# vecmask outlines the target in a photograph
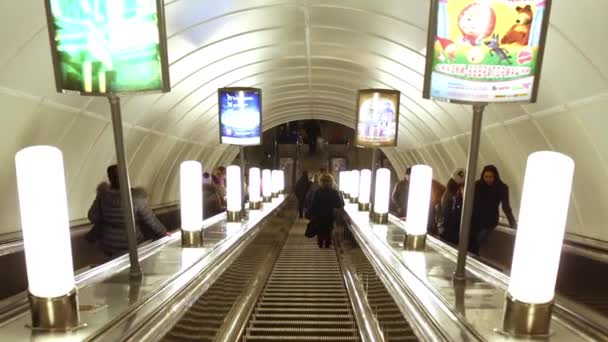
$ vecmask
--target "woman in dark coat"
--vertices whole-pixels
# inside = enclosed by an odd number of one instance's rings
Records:
[[[331,244],[331,234],[333,229],[336,216],[336,210],[340,210],[344,207],[344,203],[338,191],[333,188],[333,178],[328,174],[323,174],[320,178],[320,188],[315,192],[310,211],[311,224],[313,224],[316,228],[319,248],[329,248]]]
[[[493,165],[488,165],[483,168],[480,178],[475,184],[475,194],[469,243],[469,249],[472,253],[479,254],[480,247],[486,240],[489,235],[499,223],[499,205],[501,205],[511,227],[516,229],[516,223],[509,201],[509,191],[508,187],[500,178],[497,168]]]
[[[309,179],[307,171],[302,171],[302,175],[295,185],[295,194],[298,200],[299,212],[299,217],[302,218],[304,217],[305,199],[308,191],[312,183]]]

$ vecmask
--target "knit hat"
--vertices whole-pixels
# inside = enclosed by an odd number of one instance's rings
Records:
[[[460,184],[464,184],[465,182],[465,180],[466,172],[464,168],[458,168],[453,172],[452,177],[456,183]]]

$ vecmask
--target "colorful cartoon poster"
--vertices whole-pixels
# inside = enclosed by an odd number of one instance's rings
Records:
[[[550,0],[433,0],[432,9],[435,13],[431,20],[430,34],[427,58],[427,72],[424,89],[424,97],[452,101],[475,102],[496,102],[535,101],[538,78],[540,72],[545,35],[546,30]]]
[[[101,96],[114,93],[170,91],[164,23],[161,0],[46,0],[47,18],[55,72],[56,86],[59,92]]]
[[[218,90],[219,104],[219,113],[220,141],[222,144],[245,145],[259,145],[261,142],[261,90],[254,88],[225,88]]]
[[[395,90],[373,89],[359,91],[357,111],[356,145],[362,147],[379,147],[396,146],[397,140],[397,132],[399,112],[399,106],[400,92]]]

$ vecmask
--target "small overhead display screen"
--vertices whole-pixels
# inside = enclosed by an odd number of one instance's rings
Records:
[[[537,94],[551,1],[525,0],[432,0],[427,51],[425,81],[423,93],[424,98],[462,102],[535,102]]]
[[[121,93],[170,91],[166,47],[166,38],[162,0],[46,0],[47,20],[51,44],[57,91],[67,93],[77,93],[83,95],[104,95]]]
[[[396,146],[397,141],[399,110],[400,92],[395,90],[377,89],[369,89],[365,90],[359,90],[357,104],[356,145],[362,147],[381,147]]]
[[[243,145],[257,145],[261,144],[262,125],[261,96],[261,90],[256,88],[223,88],[218,90],[220,141],[222,144]]]

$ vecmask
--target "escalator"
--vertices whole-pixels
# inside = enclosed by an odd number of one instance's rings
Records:
[[[248,325],[243,341],[359,341],[358,333],[349,300],[342,277],[339,263],[335,251],[329,248],[321,249],[304,236],[304,225],[300,223],[290,230],[290,234],[277,261]]]
[[[352,302],[352,281],[349,288],[345,283],[344,268],[358,269],[354,277],[360,289],[365,288],[362,281],[372,279],[373,268],[366,266],[363,253],[358,260],[352,252],[345,252],[337,240],[337,248],[319,249],[315,240],[304,238],[305,221],[295,219],[296,214],[294,210],[288,214],[271,220],[216,282],[203,294],[161,340],[170,342],[213,341],[366,341],[365,336],[370,336],[368,331],[360,329],[361,317],[373,317],[371,326],[381,327],[384,341],[418,341],[410,327],[379,280],[371,287],[367,284],[369,293],[358,296],[369,300],[368,307],[372,315],[361,315],[361,307]]]

